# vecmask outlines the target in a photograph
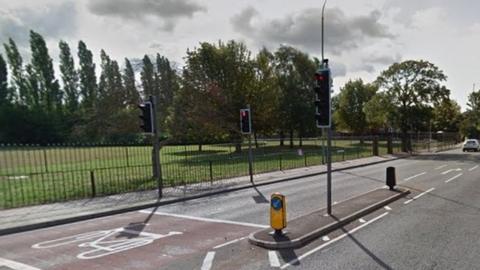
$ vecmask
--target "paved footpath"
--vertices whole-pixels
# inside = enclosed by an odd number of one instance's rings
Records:
[[[164,198],[157,200],[157,190],[122,194],[103,197],[28,207],[0,211],[0,235],[5,231],[28,226],[44,223],[53,222],[52,226],[56,221],[119,210],[161,202],[166,204],[168,201],[181,199],[189,196],[193,196],[245,186],[251,186],[250,181],[248,176],[226,179],[214,182],[214,185],[208,186],[203,185],[198,187],[194,186],[186,187],[168,188],[164,190]],[[260,184],[304,177],[310,175],[320,174],[326,172],[326,166],[322,165],[260,174],[254,176],[255,183]],[[340,170],[348,168],[363,166],[385,162],[404,157],[407,155],[387,155],[385,156],[377,156],[333,163],[331,167],[335,170]]]

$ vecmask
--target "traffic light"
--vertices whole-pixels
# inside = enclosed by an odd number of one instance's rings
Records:
[[[145,133],[154,133],[153,112],[153,108],[152,103],[148,101],[138,105],[141,111],[141,115],[139,117],[142,121],[142,122],[141,126],[140,126]]]
[[[250,109],[248,108],[246,109],[241,109],[240,112],[240,123],[241,133],[246,134],[251,134],[251,120]]]
[[[322,128],[331,128],[331,105],[330,90],[331,86],[330,69],[328,68],[323,68],[318,70],[315,74],[315,84],[314,88],[315,94],[315,105],[316,109],[315,114],[316,123],[317,127]]]

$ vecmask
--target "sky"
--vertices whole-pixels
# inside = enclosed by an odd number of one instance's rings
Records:
[[[4,43],[10,36],[16,41],[25,59],[29,59],[28,33],[31,28],[45,37],[53,60],[58,62],[58,41],[67,41],[75,52],[78,40],[83,40],[94,53],[98,64],[100,50],[104,49],[112,58],[122,62],[125,57],[131,59],[159,53],[181,66],[187,49],[193,49],[201,42],[212,42],[234,40],[244,42],[254,54],[262,47],[274,50],[283,44],[296,47],[312,56],[321,58],[321,8],[324,1],[298,0],[294,1],[278,0],[112,0],[0,0],[0,43]],[[367,82],[373,81],[381,72],[393,63],[405,60],[427,60],[438,66],[449,77],[445,84],[451,91],[451,96],[466,110],[467,95],[474,89],[480,89],[480,17],[477,13],[480,8],[480,1],[462,0],[329,0],[325,12],[325,57],[329,59],[334,77],[334,89],[336,93],[349,80],[360,78]]]

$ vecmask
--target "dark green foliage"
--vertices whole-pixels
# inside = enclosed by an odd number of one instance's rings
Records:
[[[12,93],[9,91],[11,90],[8,86],[8,73],[6,63],[4,59],[3,58],[2,54],[0,54],[0,105],[4,105],[9,104],[12,100]]]
[[[60,41],[59,45],[60,51],[60,68],[63,85],[63,91],[65,94],[65,100],[66,110],[71,114],[75,113],[78,108],[79,97],[78,88],[78,76],[77,72],[75,68],[74,61],[68,44],[64,41]]]
[[[33,31],[30,31],[30,44],[32,55],[31,65],[34,72],[30,76],[34,76],[38,84],[40,95],[40,102],[47,112],[54,112],[59,113],[62,108],[62,103],[63,95],[58,82],[55,78],[52,60],[48,52],[45,41],[41,35]],[[28,97],[27,100],[31,100]]]
[[[95,65],[93,62],[93,58],[92,51],[88,50],[84,42],[80,40],[78,47],[78,54],[79,62],[80,70],[79,68],[80,90],[80,95],[82,99],[82,107],[89,113],[88,111],[93,109],[96,104],[97,96],[97,81],[95,71]]]
[[[11,88],[12,86],[13,91],[12,95],[12,99],[20,104],[26,104],[26,100],[28,95],[27,92],[27,87],[25,77],[23,71],[23,61],[22,57],[19,52],[15,42],[10,38],[7,44],[4,44],[4,46],[6,53],[9,66],[11,71],[12,83]]]

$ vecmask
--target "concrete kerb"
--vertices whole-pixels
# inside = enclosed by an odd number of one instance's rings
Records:
[[[346,225],[387,205],[411,193],[409,189],[396,188],[397,193],[383,200],[362,209],[338,220],[299,237],[288,241],[275,242],[273,241],[266,241],[258,239],[255,236],[259,231],[251,233],[249,236],[249,242],[252,244],[269,249],[285,249],[289,248],[293,249],[302,247],[314,240]],[[345,202],[351,199],[347,199]],[[360,195],[359,197],[364,195]]]
[[[253,184],[248,184],[217,191],[188,196],[186,197],[161,201],[122,208],[87,214],[83,215],[54,220],[24,225],[2,229],[0,229],[0,236],[18,233],[45,228],[72,223],[82,221],[114,215],[156,207],[166,205],[212,196],[232,192],[238,191],[258,186],[262,186],[301,179],[302,178],[326,174],[326,170],[321,172],[306,174],[299,176],[289,177],[275,180],[265,181]],[[331,170],[334,172],[369,166],[406,158],[410,157],[410,155],[399,156],[384,160],[355,165]]]

